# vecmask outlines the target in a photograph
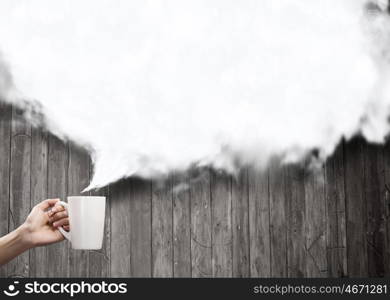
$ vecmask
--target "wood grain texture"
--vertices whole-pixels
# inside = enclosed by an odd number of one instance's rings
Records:
[[[271,277],[288,277],[287,262],[287,207],[285,191],[285,179],[286,173],[285,166],[281,166],[278,161],[271,161],[269,169],[269,186],[270,208],[270,238],[271,260]]]
[[[111,231],[112,235],[111,242],[111,248],[110,273],[112,277],[126,277],[130,275],[131,254],[130,237],[130,187],[129,181],[122,180],[114,184],[110,185],[110,195],[111,199],[115,199],[115,201],[111,201],[111,213],[110,217],[111,221]]]
[[[327,277],[327,271],[326,240],[326,213],[325,190],[325,183],[324,168],[322,167],[310,169],[305,172],[305,177],[304,181],[305,189],[305,214],[306,260],[306,277]]]
[[[151,207],[152,197],[151,190],[152,186],[150,181],[138,179],[131,179],[130,182],[130,249],[131,255],[130,272],[130,276],[135,277],[152,277],[152,243],[151,239],[152,231],[151,232],[152,218]]]
[[[9,201],[10,169],[11,141],[11,131],[12,107],[1,102],[0,103],[0,237],[8,233],[9,211]],[[7,277],[8,274],[7,269],[7,265],[3,266],[0,266],[0,277]]]
[[[191,243],[192,277],[212,277],[212,237],[211,232],[212,228],[211,225],[210,180],[210,169],[204,169],[200,171],[190,185],[191,213]]]
[[[383,211],[384,223],[384,242],[385,246],[384,259],[384,268],[385,276],[388,277],[390,276],[390,140],[387,140],[383,148],[384,173],[384,182],[385,186],[384,195],[384,206],[382,207]]]
[[[12,115],[12,130],[11,153],[10,191],[9,220],[9,231],[12,231],[18,227],[24,222],[30,211],[30,193],[31,149],[31,126],[24,120],[23,113],[20,109],[13,108]],[[24,252],[13,260],[8,265],[8,276],[15,277],[27,277],[29,274],[29,252]]]
[[[347,265],[347,254],[346,231],[346,219],[345,196],[345,181],[344,158],[344,141],[342,141],[332,157],[328,158],[325,165],[326,203],[327,235],[326,239],[327,243],[327,261],[328,277],[343,277],[348,274]]]
[[[285,186],[287,222],[287,251],[288,277],[305,277],[306,275],[307,254],[306,243],[306,223],[305,184],[305,171],[300,165],[291,165],[286,167],[286,181]]]
[[[385,196],[385,185],[383,148],[377,145],[365,145],[364,150],[365,150],[364,179],[365,186],[364,187],[367,210],[367,241],[368,263],[368,275],[372,277],[380,277],[384,275],[385,271],[384,267],[385,245],[385,225],[384,218]]]
[[[173,233],[172,188],[172,177],[152,181],[152,273],[153,277],[173,277]]]
[[[191,209],[190,196],[189,179],[187,174],[179,173],[178,172],[173,175],[173,249],[174,277],[191,277]]]
[[[367,242],[367,207],[364,192],[364,152],[363,150],[364,144],[361,138],[356,138],[345,144],[345,176],[346,210],[347,222],[346,226],[347,230],[347,260],[348,274],[352,277],[364,277],[368,275]]]
[[[231,177],[221,172],[213,171],[211,174],[210,184],[211,182],[211,211],[212,233],[212,277],[232,277],[232,238],[232,219],[231,221],[232,210]]]
[[[252,167],[248,169],[249,188],[248,186],[249,207],[250,253],[250,277],[271,277],[271,269],[270,236],[269,193],[269,185],[268,170],[257,170]]]
[[[48,198],[54,199],[55,198],[66,199],[67,195],[68,167],[68,146],[56,137],[50,136],[48,143]],[[46,246],[46,254],[45,261],[43,262],[46,268],[46,277],[67,277],[70,275],[69,270],[69,253],[68,248],[69,246],[67,241]]]
[[[41,128],[32,128],[31,159],[31,206],[35,206],[43,200],[47,199],[48,193],[47,189],[48,185],[48,134]],[[44,262],[47,254],[47,247],[39,247],[30,250],[30,277],[46,277],[46,269],[48,267],[41,262]]]
[[[68,169],[67,174],[68,178],[67,183],[67,196],[77,196],[82,195],[82,190],[88,186],[89,180],[89,171],[90,167],[89,165],[90,161],[88,153],[84,150],[73,144],[69,144],[69,148]],[[88,251],[84,250],[73,250],[69,243],[69,273],[70,277],[84,277],[88,276],[89,272],[89,255]]]
[[[93,196],[106,196],[106,203],[105,220],[103,242],[102,249],[89,251],[89,277],[110,277],[111,275],[111,226],[111,201],[110,186],[92,191],[90,194]]]
[[[236,177],[233,177],[232,184],[232,213],[233,245],[233,277],[249,277],[250,273],[250,251],[249,228],[249,200],[248,191],[249,187],[248,180],[248,169],[244,167]]]

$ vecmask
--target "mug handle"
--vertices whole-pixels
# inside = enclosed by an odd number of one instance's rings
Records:
[[[67,240],[71,241],[71,237],[70,232],[65,231],[61,226],[59,227],[58,228],[58,229],[61,233]],[[66,210],[68,213],[68,203],[61,201],[57,202],[57,203],[63,206]]]

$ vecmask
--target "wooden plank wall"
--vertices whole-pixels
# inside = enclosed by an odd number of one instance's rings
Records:
[[[378,145],[368,144],[360,137],[348,142],[343,141],[322,167],[318,168],[299,165],[282,165],[274,159],[267,170],[259,171],[251,167],[244,168],[237,174],[232,176],[206,168],[173,174],[159,180],[126,179],[90,194],[104,195],[108,198],[103,249],[96,251],[74,251],[67,242],[30,250],[0,269],[0,277],[70,277],[128,277],[333,277],[390,276],[390,144]],[[72,144],[64,142],[42,130],[31,126],[24,120],[21,111],[0,103],[0,234],[4,235],[21,224],[33,206],[45,198],[79,194],[91,178],[92,167],[88,153]]]

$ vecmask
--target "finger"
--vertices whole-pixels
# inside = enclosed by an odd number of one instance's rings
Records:
[[[56,213],[52,216],[51,216],[49,220],[50,222],[54,222],[64,218],[67,218],[68,216],[67,212],[65,211],[61,211],[63,212],[58,212]]]
[[[70,230],[70,226],[69,225],[65,225],[63,226],[64,230],[69,231]]]
[[[60,220],[53,223],[53,226],[57,228],[58,227],[65,225],[68,225],[69,224],[69,220],[68,218],[64,218]]]
[[[58,202],[59,201],[61,200],[57,198],[58,199],[47,199],[43,201],[37,205],[39,209],[45,210],[51,206],[56,205],[54,204]]]
[[[60,212],[65,210],[65,208],[61,205],[56,205],[53,207],[47,212],[49,217],[52,217],[55,213]]]
[[[49,218],[48,220],[50,224],[51,223],[52,223],[61,219],[67,217],[67,213],[65,212],[59,212],[52,214],[48,214]]]

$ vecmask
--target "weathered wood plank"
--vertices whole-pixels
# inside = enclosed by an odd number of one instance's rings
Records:
[[[152,273],[153,277],[173,277],[173,231],[172,191],[172,177],[152,181],[152,185]]]
[[[326,161],[325,166],[326,203],[327,221],[327,261],[328,277],[342,277],[347,276],[347,256],[346,233],[345,188],[344,161],[344,142],[342,142],[331,157]]]
[[[106,205],[105,220],[103,241],[102,250],[97,250],[89,251],[89,277],[110,277],[111,275],[110,271],[111,261],[111,201],[110,186],[93,191],[90,194],[94,196],[106,196]],[[129,239],[129,236],[126,238]],[[129,200],[126,201],[129,202]]]
[[[151,277],[151,262],[152,258],[151,251],[151,222],[152,224],[151,215],[151,203],[152,199],[151,190],[151,182],[149,181],[137,179],[131,179],[130,184],[131,184],[130,193],[130,247],[131,251],[130,276],[137,277]]]
[[[0,102],[0,237],[8,233],[9,209],[9,201],[10,167],[11,139],[11,131],[12,107],[4,103]],[[8,275],[7,270],[7,265],[0,267],[0,277],[5,277]]]
[[[368,275],[367,246],[367,237],[366,204],[364,194],[364,166],[363,143],[361,138],[355,138],[345,145],[345,182],[347,227],[347,259],[348,275],[352,277],[364,277]]]
[[[79,196],[84,188],[88,186],[90,169],[89,162],[90,162],[89,155],[85,150],[73,144],[69,144],[68,178],[67,183],[68,183],[67,192],[68,196]],[[69,243],[69,271],[70,277],[84,277],[88,276],[89,272],[88,267],[89,269],[89,256],[87,250],[73,250]]]
[[[111,277],[111,201],[110,186],[108,186],[103,188],[91,191],[89,195],[96,196],[106,196],[106,203],[105,220],[103,242],[102,249],[98,250],[89,251],[89,277]],[[91,159],[89,160],[90,172],[90,180],[92,179],[93,173],[93,165]]]
[[[271,258],[270,249],[270,234],[269,203],[268,170],[257,170],[253,168],[249,168],[248,173],[249,187],[248,191],[249,203],[249,218],[250,240],[250,277],[271,277],[271,266],[270,262]]]
[[[211,212],[212,234],[212,273],[213,277],[232,277],[232,222],[231,217],[232,211],[231,182],[231,178],[232,177],[222,172],[214,171],[211,174]]]
[[[385,235],[384,242],[385,246],[384,259],[384,268],[385,276],[388,277],[390,276],[390,140],[387,140],[384,146],[383,152],[384,168],[385,197],[383,209],[384,217],[384,237]]]
[[[306,210],[305,199],[305,172],[303,166],[292,164],[285,167],[286,173],[285,193],[286,197],[287,237],[287,251],[288,277],[306,277],[306,269],[307,257],[306,249],[305,214]]]
[[[130,185],[128,180],[122,180],[111,185],[110,186],[110,195],[111,213],[110,217],[111,221],[111,256],[110,273],[112,277],[130,277],[130,265],[131,261],[130,257],[131,253],[130,238],[130,196]]]
[[[32,128],[31,162],[31,205],[35,206],[43,200],[47,198],[47,193],[48,179],[47,175],[48,169],[48,133],[41,128]],[[30,277],[45,277],[47,267],[44,263],[46,255],[46,247],[39,247],[30,250]]]
[[[249,229],[249,208],[248,185],[248,168],[243,168],[237,176],[238,177],[232,179],[232,218],[233,240],[233,277],[250,277],[250,252]]]
[[[378,145],[368,144],[365,147],[365,168],[364,172],[365,180],[365,184],[364,189],[367,208],[367,241],[368,263],[368,275],[371,277],[379,277],[383,276],[385,272],[384,267],[385,245],[385,225],[384,218],[385,196],[384,168],[383,151],[383,147]]]
[[[326,277],[327,275],[326,235],[326,212],[324,167],[315,167],[306,170],[304,179],[305,193],[305,220],[306,228],[305,232],[306,242],[306,277]]]
[[[212,242],[211,237],[211,220],[210,197],[210,169],[205,169],[200,171],[196,179],[192,180],[190,184],[191,214],[191,241],[192,277],[212,277],[212,257],[211,246]]]
[[[48,150],[48,198],[59,198],[62,200],[66,200],[67,192],[67,181],[68,159],[68,148],[66,144],[55,136],[50,136]],[[47,246],[45,262],[43,262],[47,268],[46,275],[48,277],[69,277],[69,270],[68,243],[66,240],[65,242],[53,244],[54,245]]]
[[[11,153],[11,169],[10,184],[9,231],[14,230],[24,222],[30,211],[30,191],[31,135],[31,125],[24,119],[22,110],[13,108],[12,117],[12,130]],[[14,277],[27,277],[29,274],[29,253],[25,252],[20,255],[10,262],[8,264],[8,275]]]
[[[191,277],[191,214],[190,191],[187,174],[183,174],[175,173],[173,176],[173,249],[174,271],[174,277]]]
[[[287,224],[286,219],[287,213],[285,191],[285,167],[280,165],[280,163],[276,160],[272,160],[269,167],[269,185],[270,207],[270,226],[271,272],[271,277],[287,277],[288,273],[287,268]]]

